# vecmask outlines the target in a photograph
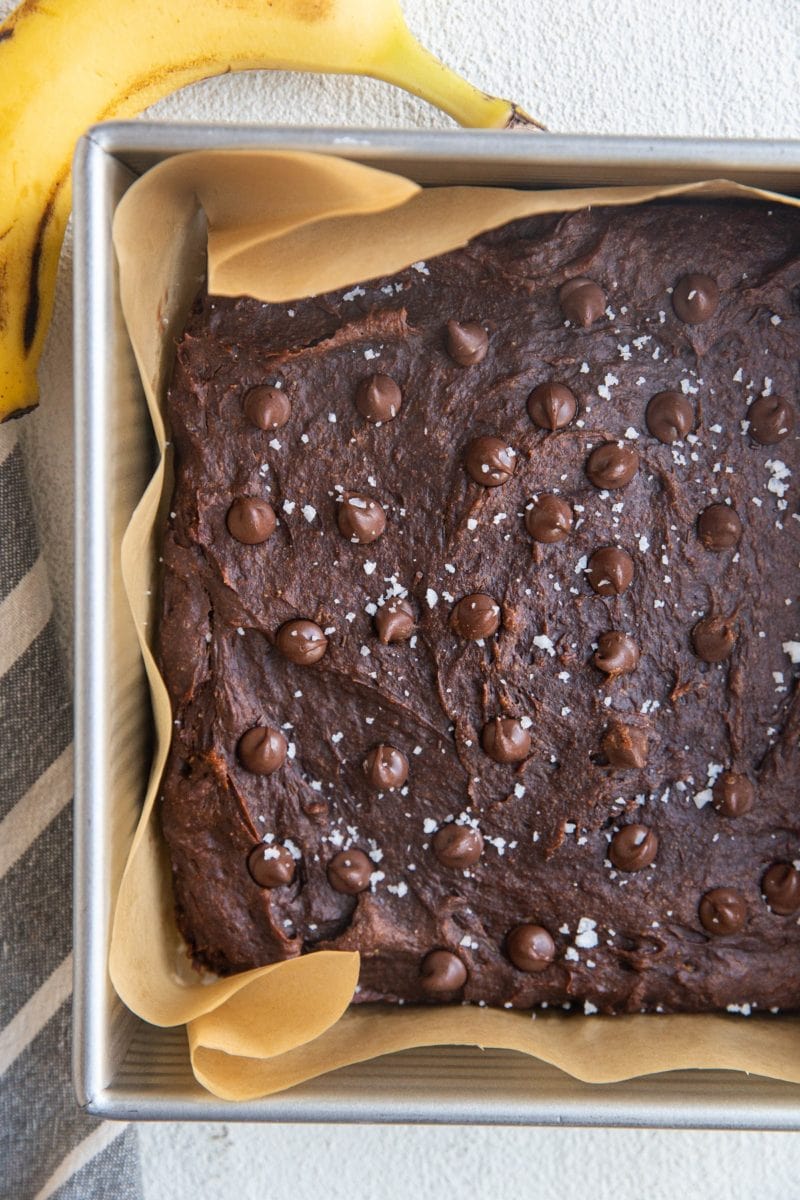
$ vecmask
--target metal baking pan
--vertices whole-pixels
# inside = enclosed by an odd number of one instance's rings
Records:
[[[91,1113],[119,1119],[552,1124],[800,1130],[800,1087],[733,1072],[677,1071],[606,1086],[584,1084],[537,1060],[508,1051],[442,1047],[409,1051],[337,1071],[268,1099],[238,1104],[222,1102],[205,1092],[192,1078],[184,1030],[161,1030],[136,1019],[117,999],[107,976],[107,955],[112,904],[138,816],[138,806],[122,802],[123,793],[144,795],[150,747],[149,704],[144,675],[122,587],[118,557],[122,533],[154,467],[154,442],[119,304],[110,225],[116,204],[138,175],[169,156],[201,148],[309,150],[327,152],[407,175],[424,184],[470,184],[542,187],[682,182],[720,176],[800,195],[800,142],[667,140],[474,132],[378,132],[349,129],[309,130],[135,122],[109,124],[92,129],[78,145],[75,163],[76,557],[76,689],[74,1078],[79,1100]]]

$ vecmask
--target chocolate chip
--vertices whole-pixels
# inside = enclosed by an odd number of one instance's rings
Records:
[[[244,768],[250,773],[268,776],[282,766],[286,758],[288,746],[286,738],[279,730],[268,726],[250,728],[240,739],[237,748],[238,758]]]
[[[613,724],[604,736],[601,745],[602,750],[606,757],[610,766],[619,769],[641,769],[646,765],[648,756],[648,740],[646,730],[622,724]]]
[[[286,885],[293,881],[295,873],[295,863],[292,855],[285,846],[275,842],[268,844],[261,842],[250,851],[247,861],[247,867],[252,879],[259,887],[271,889]]]
[[[520,924],[510,930],[506,937],[505,948],[509,959],[517,969],[526,973],[536,974],[545,971],[553,961],[555,956],[555,943],[548,930],[537,924]]]
[[[527,410],[532,421],[541,428],[551,431],[567,426],[574,418],[577,407],[576,399],[572,391],[564,385],[552,382],[545,382],[536,387],[530,394],[527,401]]]
[[[444,825],[437,831],[432,840],[432,845],[435,856],[442,865],[454,869],[461,869],[473,866],[479,859],[483,850],[484,842],[480,831],[470,826],[449,823]]]
[[[435,950],[427,954],[422,962],[420,970],[421,986],[425,992],[435,995],[454,992],[463,987],[467,979],[467,969],[459,957],[449,951]]]
[[[700,324],[711,318],[717,309],[720,294],[718,285],[715,279],[705,274],[693,273],[683,276],[675,285],[672,296],[672,303],[675,314],[683,322],[689,324]]]
[[[717,617],[704,618],[696,624],[692,631],[692,640],[694,651],[698,658],[708,663],[718,663],[727,659],[732,652],[736,639],[731,618]]]
[[[328,863],[326,874],[329,884],[334,891],[342,894],[355,895],[368,889],[373,867],[371,861],[365,853],[358,848],[338,852]]]
[[[484,752],[496,762],[505,764],[519,762],[528,757],[531,747],[531,736],[517,719],[496,717],[483,727],[481,742]]]
[[[392,790],[402,787],[408,777],[409,765],[407,758],[401,751],[391,745],[379,744],[369,752],[362,765],[369,785],[374,788],[381,790]]]
[[[495,487],[503,485],[513,476],[517,463],[516,452],[505,440],[490,436],[483,436],[473,440],[467,448],[465,456],[465,465],[468,472],[475,482],[485,487]]]
[[[606,442],[595,448],[590,455],[586,467],[587,474],[591,482],[599,489],[615,490],[623,487],[631,482],[639,469],[639,457],[636,451],[629,447],[613,442]]]
[[[573,523],[573,513],[570,505],[565,499],[547,492],[527,506],[525,514],[525,524],[530,535],[537,541],[550,544],[559,542],[569,536]]]
[[[407,640],[413,633],[415,626],[415,618],[414,611],[410,603],[403,599],[392,599],[379,608],[374,617],[374,623],[379,640],[382,644],[389,644]]]
[[[615,596],[624,593],[633,581],[634,565],[629,553],[616,546],[607,546],[599,549],[591,555],[587,568],[587,575],[591,586],[596,593],[602,596]]]
[[[259,498],[237,497],[227,512],[226,524],[230,535],[242,544],[255,545],[263,543],[271,536],[276,526],[276,519],[274,511],[270,504]]]
[[[307,619],[296,619],[288,622],[281,626],[276,636],[276,645],[280,652],[290,661],[299,665],[310,665],[319,661],[326,653],[328,640],[319,625]]]
[[[274,387],[265,385],[251,388],[245,396],[243,404],[244,413],[254,426],[266,431],[276,429],[285,425],[291,417],[291,404],[287,394]]]
[[[613,678],[623,674],[633,672],[638,665],[640,654],[637,644],[629,635],[618,631],[609,631],[600,635],[598,639],[598,646],[593,656],[594,665],[599,669]]]
[[[778,915],[790,916],[800,908],[800,873],[792,864],[785,862],[776,862],[769,867],[762,877],[761,886],[763,897],[772,911]]]
[[[614,866],[625,872],[635,872],[649,867],[655,859],[658,851],[658,837],[651,829],[641,824],[631,824],[623,827],[614,835],[609,846],[608,855]]]
[[[732,772],[723,772],[717,779],[712,787],[713,806],[720,814],[730,818],[734,818],[744,815],[752,809],[755,794],[753,785],[746,776]]]
[[[449,356],[460,366],[470,366],[481,362],[486,356],[488,348],[488,336],[485,329],[479,324],[474,322],[460,323],[450,319],[447,323],[445,342]]]
[[[648,404],[645,418],[648,429],[653,436],[663,443],[668,444],[684,439],[691,430],[694,422],[694,410],[687,396],[675,391],[662,391],[653,396]]]
[[[396,381],[386,374],[379,373],[362,380],[357,389],[355,403],[358,410],[368,421],[375,423],[384,423],[394,419],[400,410],[402,403],[402,392]]]
[[[452,629],[459,635],[470,640],[480,640],[492,635],[499,629],[501,612],[500,607],[492,597],[483,593],[475,593],[466,596],[459,600],[452,612],[450,619]]]
[[[353,493],[349,493],[344,496],[337,509],[337,521],[340,532],[354,544],[369,544],[381,536],[386,526],[386,514],[381,504],[369,497]]]
[[[716,503],[709,506],[700,514],[697,525],[699,538],[704,547],[711,551],[719,552],[732,548],[739,543],[742,533],[742,525],[737,513],[731,506],[723,503]]]
[[[723,936],[737,933],[743,928],[748,914],[745,899],[738,891],[728,888],[717,888],[709,891],[700,899],[699,910],[700,921],[707,932],[716,936]]]
[[[606,306],[606,296],[602,288],[593,280],[583,277],[575,277],[565,282],[559,289],[558,299],[564,317],[572,323],[587,328],[604,314]]]
[[[771,445],[779,442],[792,433],[795,423],[794,410],[786,400],[777,396],[761,396],[754,401],[747,410],[747,418],[750,422],[750,435],[758,444]]]

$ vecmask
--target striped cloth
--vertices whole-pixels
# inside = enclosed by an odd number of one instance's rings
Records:
[[[22,457],[13,424],[0,426],[0,965],[0,1196],[4,1200],[101,1200],[137,1200],[142,1195],[135,1128],[89,1118],[79,1109],[71,1084],[71,1022],[72,956],[71,952],[72,714],[64,663],[58,646],[44,562],[39,552]]]

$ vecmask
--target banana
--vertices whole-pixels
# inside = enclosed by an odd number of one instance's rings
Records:
[[[497,128],[538,124],[509,102],[481,93],[426,51],[409,30],[396,0],[179,0],[25,0],[0,27],[0,421],[33,407],[37,399],[36,371],[52,309],[58,258],[71,203],[70,168],[75,143],[88,126],[101,120],[134,115],[163,96],[194,81],[229,71],[260,68],[369,75],[390,82],[430,101],[464,125]]]

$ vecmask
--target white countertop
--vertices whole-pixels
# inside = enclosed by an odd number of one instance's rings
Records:
[[[593,1200],[670,1200],[697,1192],[705,1200],[768,1200],[800,1195],[800,1140],[784,1134],[655,1132],[625,1130],[292,1127],[205,1124],[143,1126],[140,1133],[147,1200],[195,1200],[221,1196],[340,1200],[393,1200],[400,1197],[589,1197]],[[427,46],[485,90],[514,99],[553,130],[713,136],[796,137],[800,132],[800,88],[797,76],[800,12],[797,0],[471,0],[403,0],[409,23]],[[359,79],[254,73],[217,79],[176,94],[149,111],[151,117],[310,125],[447,126],[450,122],[423,103],[383,84]],[[39,411],[25,419],[23,439],[36,487],[37,513],[66,645],[71,622],[72,542],[71,365],[71,274],[68,250],[63,259],[55,318],[41,373],[42,401]],[[12,0],[0,0],[0,18],[13,7]]]

